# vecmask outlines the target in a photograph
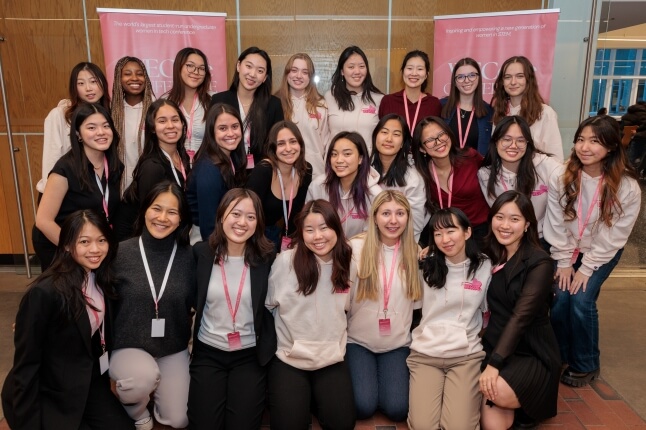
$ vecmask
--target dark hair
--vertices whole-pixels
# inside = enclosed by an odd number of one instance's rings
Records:
[[[149,159],[154,159],[158,160],[163,164],[168,163],[168,160],[161,150],[158,137],[155,131],[155,118],[160,108],[165,105],[170,106],[176,111],[182,124],[182,135],[176,145],[181,160],[187,174],[190,172],[190,162],[185,147],[187,124],[186,120],[178,105],[170,99],[159,99],[151,104],[146,114],[145,127],[145,140],[143,150],[132,174],[133,180],[131,184],[124,193],[124,200],[133,202],[138,200],[138,183],[137,178],[144,162]]]
[[[625,148],[622,144],[619,129],[619,123],[610,116],[604,115],[589,118],[583,121],[576,130],[574,140],[575,146],[584,128],[590,127],[603,147],[609,151],[606,156],[601,162],[601,170],[603,174],[603,186],[599,198],[600,205],[599,210],[599,220],[609,227],[613,224],[613,215],[620,215],[624,213],[619,198],[619,190],[623,176],[635,179],[639,179],[635,169],[628,160]],[[579,172],[583,169],[583,165],[578,157],[574,147],[566,165],[562,180],[564,191],[559,200],[563,210],[565,220],[574,220],[578,215],[574,206],[578,198],[580,190]]]
[[[219,264],[219,260],[224,260],[228,254],[228,239],[225,234],[223,227],[223,221],[229,214],[228,208],[232,204],[237,205],[242,199],[250,198],[256,212],[256,227],[254,233],[247,241],[244,250],[244,260],[247,265],[254,266],[263,262],[269,261],[273,253],[274,246],[264,234],[265,228],[265,220],[261,201],[257,194],[251,190],[240,188],[235,188],[226,192],[220,201],[216,215],[214,232],[208,237],[208,242],[215,255],[214,264]]]
[[[211,74],[210,69],[206,55],[198,48],[187,47],[180,50],[176,55],[173,65],[173,81],[172,88],[166,93],[167,99],[172,101],[178,106],[182,104],[185,94],[184,84],[181,77],[181,72],[191,54],[195,54],[201,57],[204,62],[205,71],[204,80],[196,90],[199,102],[205,111],[208,109],[211,99],[209,92],[211,80]]]
[[[501,67],[493,88],[494,93],[491,100],[491,104],[494,111],[493,119],[493,123],[497,125],[508,112],[508,107],[509,97],[504,87],[504,77],[506,73],[506,69],[513,63],[520,63],[523,68],[526,81],[526,87],[522,97],[520,115],[525,118],[531,126],[541,117],[544,101],[540,94],[538,87],[538,83],[532,63],[525,56],[514,56],[507,59]]]
[[[302,181],[307,171],[307,162],[305,158],[305,144],[301,133],[297,125],[291,121],[287,120],[282,120],[273,125],[267,137],[266,156],[270,161],[274,169],[276,169],[278,165],[278,159],[276,154],[278,135],[283,129],[288,129],[294,136],[298,142],[300,147],[300,153],[294,164],[294,165],[299,181]]]
[[[239,56],[236,64],[240,64],[248,55],[256,54],[262,57],[266,63],[266,79],[255,89],[252,102],[243,124],[245,128],[250,127],[250,131],[252,138],[251,144],[254,150],[263,155],[265,152],[264,144],[267,136],[267,122],[268,124],[267,111],[271,96],[272,84],[272,67],[271,60],[267,52],[257,47],[253,46],[244,50]],[[234,71],[232,82],[229,89],[236,95],[240,81],[239,72]]]
[[[422,84],[421,85],[421,91],[424,93],[426,90],[428,83],[428,77],[431,71],[431,67],[429,58],[427,53],[420,50],[414,50],[407,53],[403,60],[400,70],[403,74],[407,63],[410,59],[418,57],[422,59],[425,65],[426,69],[427,75]]]
[[[339,108],[343,111],[350,111],[354,110],[354,104],[352,100],[350,91],[347,88],[342,73],[344,65],[352,54],[357,54],[361,56],[366,66],[366,77],[362,85],[362,93],[361,98],[364,103],[370,103],[376,106],[376,103],[372,97],[371,92],[383,94],[373,83],[371,76],[367,57],[363,51],[357,46],[349,46],[343,50],[339,58],[336,70],[334,72],[332,78],[331,92]]]
[[[493,266],[507,262],[507,252],[505,247],[498,242],[492,230],[492,219],[501,209],[506,203],[515,203],[526,221],[529,222],[529,226],[521,239],[519,249],[524,246],[529,246],[533,248],[542,249],[539,240],[537,222],[533,206],[529,198],[523,194],[515,190],[510,190],[501,194],[494,202],[489,212],[488,219],[488,232],[484,240],[488,245],[488,253],[492,261]]]
[[[320,214],[323,218],[326,225],[336,233],[337,240],[332,252],[332,271],[331,280],[333,293],[345,291],[349,288],[350,272],[350,265],[352,257],[352,249],[346,239],[338,213],[330,203],[321,199],[308,201],[296,218],[295,223],[296,229],[290,247],[294,249],[293,266],[298,282],[298,292],[306,296],[315,292],[319,281],[320,271],[320,264],[312,251],[308,249],[304,242],[303,235],[303,227],[306,217],[313,213]]]
[[[176,240],[179,245],[189,245],[189,235],[192,223],[190,208],[186,199],[185,193],[181,189],[177,183],[169,180],[164,180],[153,187],[148,193],[141,204],[135,224],[133,237],[140,236],[146,227],[145,214],[150,207],[161,194],[170,193],[178,200],[178,210],[180,218],[180,223],[178,227],[174,232]]]
[[[334,171],[331,166],[331,158],[336,142],[342,139],[347,139],[355,145],[361,159],[356,175],[351,187],[352,197],[355,209],[361,218],[365,220],[368,216],[369,207],[368,209],[365,199],[369,192],[368,181],[368,177],[370,173],[370,164],[368,151],[364,139],[359,133],[343,131],[333,137],[328,147],[325,161],[326,177],[324,185],[329,197],[329,201],[336,210],[342,209],[342,205],[341,196],[339,191],[340,185],[340,180]]]
[[[525,119],[519,116],[507,116],[497,125],[493,133],[489,144],[488,151],[484,159],[482,167],[490,167],[490,173],[487,185],[487,195],[493,198],[496,198],[495,189],[495,185],[500,179],[502,168],[502,160],[498,152],[498,143],[505,135],[513,124],[518,125],[524,138],[527,142],[527,146],[518,166],[518,171],[516,177],[516,185],[515,189],[531,199],[537,180],[537,173],[534,165],[533,160],[535,154],[545,154],[544,152],[537,149],[534,143],[529,125]]]
[[[108,111],[110,111],[110,97],[108,91],[108,85],[107,80],[102,70],[95,64],[88,62],[80,62],[71,71],[68,90],[71,103],[65,112],[66,123],[71,124],[72,117],[75,110],[82,104],[86,102],[81,99],[78,93],[77,82],[79,73],[82,71],[87,71],[97,80],[98,84],[104,94],[97,103],[103,106]]]
[[[108,149],[103,152],[108,162],[108,167],[109,175],[114,177],[119,175],[121,171],[117,151],[120,139],[119,133],[116,129],[109,111],[103,105],[95,103],[81,103],[74,112],[72,116],[70,134],[71,151],[70,152],[73,162],[73,172],[80,184],[80,188],[85,191],[90,190],[92,186],[92,182],[88,176],[88,165],[89,161],[85,153],[84,144],[80,135],[80,128],[87,118],[95,114],[101,114],[105,119],[111,128],[113,135],[112,141]]]
[[[476,60],[470,57],[466,57],[459,60],[454,66],[452,72],[450,86],[450,91],[448,97],[447,103],[443,106],[441,114],[442,118],[449,118],[456,109],[460,99],[460,93],[456,83],[457,70],[463,66],[473,66],[478,74],[478,82],[475,90],[473,94],[473,105],[472,109],[476,118],[484,117],[488,114],[482,95],[482,75],[480,67]]]
[[[114,285],[114,275],[111,264],[116,254],[117,248],[117,243],[104,215],[92,210],[85,209],[76,211],[67,216],[62,224],[58,243],[52,263],[30,286],[33,286],[49,280],[60,299],[61,305],[60,310],[68,322],[77,321],[86,311],[86,304],[95,310],[98,309],[86,301],[82,288],[87,281],[87,271],[75,261],[74,255],[78,238],[84,226],[89,223],[96,227],[106,239],[109,247],[107,254],[98,268],[94,270],[96,286],[102,291],[105,298],[115,298]]]
[[[247,161],[244,144],[244,139],[241,119],[237,109],[225,103],[217,103],[210,107],[206,115],[205,126],[205,131],[202,143],[195,156],[196,162],[203,158],[208,157],[211,162],[218,167],[228,189],[243,186],[246,180],[247,175],[246,171]],[[240,126],[241,139],[234,151],[232,151],[228,157],[215,140],[215,125],[221,114],[228,114],[236,118]]]
[[[444,288],[446,281],[446,277],[448,273],[448,267],[446,263],[446,256],[437,246],[433,238],[433,233],[439,229],[448,228],[456,228],[466,232],[471,226],[469,219],[463,211],[454,207],[447,208],[438,210],[431,218],[429,222],[430,232],[431,237],[430,242],[429,254],[422,264],[423,277],[430,288]],[[469,266],[467,277],[474,275],[477,270],[481,265],[485,258],[478,250],[478,246],[473,235],[466,240],[465,249],[466,256],[469,261]]]
[[[425,206],[431,216],[439,207],[432,197],[431,188],[431,184],[435,185],[434,179],[429,170],[429,157],[427,153],[420,150],[423,148],[422,138],[422,134],[425,127],[431,124],[437,125],[449,137],[451,144],[449,152],[449,159],[452,166],[460,165],[465,157],[465,152],[459,148],[458,142],[447,123],[441,118],[434,116],[430,116],[423,119],[416,125],[412,142],[412,151],[414,163],[417,170],[423,179],[426,186],[426,192],[427,200]]]
[[[401,187],[406,185],[405,177],[409,167],[408,160],[408,154],[410,153],[412,140],[408,126],[402,116],[394,113],[390,113],[382,117],[374,128],[372,135],[372,153],[370,159],[371,165],[376,169],[380,176],[379,183],[391,187],[397,186]],[[387,172],[383,172],[384,167],[380,158],[376,143],[378,134],[390,120],[398,121],[402,130],[402,146],[397,153]]]

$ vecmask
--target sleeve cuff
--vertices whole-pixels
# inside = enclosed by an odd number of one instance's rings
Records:
[[[495,368],[499,370],[503,367],[504,361],[504,360],[499,354],[495,353],[494,352],[491,356],[488,364]]]
[[[592,275],[594,272],[595,271],[584,264],[581,264],[581,265],[578,270],[579,271],[584,275],[588,277],[592,276]]]

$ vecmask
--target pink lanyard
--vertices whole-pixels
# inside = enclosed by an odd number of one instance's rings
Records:
[[[164,154],[168,159],[171,166],[171,170],[175,178],[177,183],[180,187],[181,189],[182,185],[176,172],[176,169],[172,160],[171,156],[164,151],[162,150]],[[180,156],[180,173],[181,173],[185,183],[186,180],[186,175],[185,168],[183,164],[183,162]]]
[[[220,259],[220,268],[222,280],[225,296],[229,310],[233,323],[233,332],[236,332],[236,325],[235,320],[236,316],[239,306],[244,285],[248,266],[245,263],[241,277],[236,301],[235,308],[232,307],[231,299],[229,293],[224,264],[222,259]]]
[[[500,177],[500,182],[506,193],[507,190],[508,192],[508,188],[502,173],[502,171],[501,170]]]
[[[348,212],[341,218],[341,224],[343,224],[351,214],[351,213],[354,208],[354,206],[352,206]]]
[[[463,136],[461,121],[460,106],[458,102],[456,109],[457,120],[458,124],[458,131],[459,135],[460,149],[465,147],[469,132],[472,122],[473,118],[475,115],[472,109],[469,120],[464,134],[464,139]]]
[[[280,183],[281,189],[281,195],[283,207],[283,212],[285,220],[285,229],[286,235],[288,230],[288,220],[292,210],[293,197],[294,193],[294,187],[295,169],[296,168],[292,167],[291,172],[291,177],[292,181],[291,186],[288,209],[285,198],[285,191],[281,173],[279,169],[277,169],[277,175]]]
[[[94,301],[90,296],[86,295],[84,290],[83,294],[87,304],[86,305],[94,317],[96,326],[98,327],[100,336],[100,342],[102,347],[102,351],[105,352],[105,347],[104,324],[100,319],[98,311],[89,306],[89,302],[88,299]],[[87,280],[86,282],[86,290],[87,288]],[[105,300],[104,302],[104,310],[105,308]]]
[[[104,163],[104,173],[106,181],[105,191],[100,178],[95,171],[95,178],[100,191],[102,196],[102,205],[107,219],[109,222],[109,213],[108,209],[109,195],[109,182],[108,184],[109,176],[109,171],[107,158],[104,154],[103,165]]]
[[[579,172],[580,187],[579,190],[579,196],[577,204],[577,209],[578,227],[579,235],[578,242],[580,242],[584,232],[589,222],[595,204],[598,204],[597,200],[600,192],[604,177],[603,173],[600,178],[594,194],[589,208],[587,212],[585,219],[582,224],[581,218],[582,204],[582,175],[580,170]]]
[[[434,178],[436,184],[439,204],[441,209],[444,209],[443,202],[442,194],[441,193],[442,191],[438,177],[435,166],[432,160],[430,162],[432,171]],[[448,197],[448,204],[446,208],[451,207],[452,199],[453,172],[451,172],[449,176],[448,185],[449,190],[447,191]]]
[[[420,94],[420,97],[417,102],[417,106],[414,118],[412,124],[411,123],[409,118],[408,101],[405,91],[403,89],[402,93],[404,104],[405,113],[406,119],[407,124],[412,133],[412,131],[416,124],[421,105],[422,100],[424,96],[424,93]]]
[[[389,276],[386,282],[386,270],[384,261],[382,260],[381,264],[382,274],[382,280],[384,287],[384,319],[388,318],[387,317],[388,307],[395,268],[396,264],[400,241],[398,240],[395,245],[394,251],[391,263],[391,267]]]

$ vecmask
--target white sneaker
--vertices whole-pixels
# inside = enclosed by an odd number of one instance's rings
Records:
[[[135,426],[136,430],[152,430],[154,425],[153,419],[150,415],[149,417],[139,420],[135,422]]]

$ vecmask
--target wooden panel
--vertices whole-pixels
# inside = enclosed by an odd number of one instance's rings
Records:
[[[0,200],[0,225],[0,253],[13,254],[22,254],[23,250],[18,213],[10,156],[10,151],[7,136],[3,134],[0,138],[0,163],[2,190]],[[22,201],[22,206],[28,245],[31,252],[31,229],[34,222],[33,209],[29,177],[27,154],[23,136],[14,136],[13,142],[18,151],[14,151]],[[3,229],[8,226],[9,234],[4,234]]]
[[[13,132],[42,132],[44,119],[50,110],[55,107],[60,99],[67,97],[67,89],[70,71],[77,63],[86,59],[84,26],[82,21],[24,21],[6,20],[6,40],[2,45],[4,71],[12,129]],[[0,131],[5,132],[4,114],[0,120]]]
[[[8,18],[16,18],[32,20],[33,19],[76,19],[83,20],[82,1],[50,1],[28,0],[3,0],[4,16]]]

